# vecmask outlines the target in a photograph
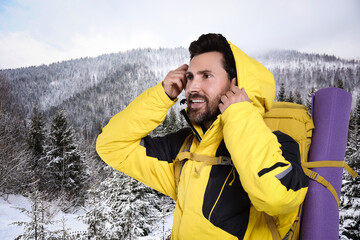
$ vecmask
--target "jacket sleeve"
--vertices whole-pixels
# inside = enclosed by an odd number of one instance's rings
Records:
[[[102,133],[98,136],[96,144],[96,149],[99,155],[107,164],[116,169],[171,197],[175,199],[175,185],[173,165],[172,160],[173,154],[169,145],[169,139],[174,138],[174,134],[164,137],[152,138],[147,135],[154,129],[163,122],[170,107],[174,105],[175,101],[173,101],[166,95],[161,82],[154,87],[147,90],[140,95],[122,111],[115,115],[103,129]]]
[[[241,182],[251,201],[255,208],[259,211],[263,211],[272,216],[286,214],[295,210],[303,201],[307,192],[308,180],[306,176],[303,172],[300,163],[300,157],[298,144],[289,136],[278,132],[272,133],[263,120],[262,116],[254,106],[248,102],[242,102],[230,105],[222,115],[222,119],[224,138],[225,143],[230,153],[235,166],[239,174]]]

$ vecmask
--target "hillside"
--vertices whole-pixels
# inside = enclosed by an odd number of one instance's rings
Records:
[[[57,108],[65,109],[71,121],[76,128],[87,136],[92,136],[99,124],[104,125],[110,117],[127,106],[129,102],[146,89],[153,86],[164,78],[168,71],[189,61],[189,56],[186,48],[164,49],[137,49],[125,52],[104,55],[94,58],[83,58],[34,67],[2,70],[0,72],[11,85],[13,95],[25,109],[25,115],[29,117],[34,106],[38,106],[50,118]],[[301,53],[293,50],[285,51],[274,50],[254,57],[268,68],[274,75],[278,88],[283,82],[287,92],[298,91],[305,100],[311,88],[319,89],[335,85],[338,80],[342,80],[345,89],[353,94],[354,100],[360,89],[360,61],[346,60],[327,55]]]

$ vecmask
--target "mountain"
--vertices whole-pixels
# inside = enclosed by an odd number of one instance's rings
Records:
[[[189,55],[186,48],[167,48],[153,49],[145,48],[104,55],[94,58],[84,58],[33,67],[0,70],[0,74],[10,83],[13,95],[24,109],[27,116],[31,115],[33,107],[36,106],[45,113],[48,118],[52,116],[56,109],[64,109],[76,129],[87,137],[92,137],[100,125],[105,125],[110,117],[127,106],[134,98],[146,89],[163,80],[169,70],[174,69],[183,64],[189,62]],[[276,50],[253,57],[266,66],[274,75],[278,87],[283,82],[287,92],[299,91],[304,99],[308,94],[311,88],[319,89],[335,85],[340,79],[343,83],[344,88],[353,94],[354,98],[358,95],[360,88],[360,60],[347,60],[328,55],[312,54],[289,50]],[[179,108],[178,103],[175,108]]]

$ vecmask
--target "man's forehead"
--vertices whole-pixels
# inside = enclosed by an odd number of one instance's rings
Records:
[[[200,71],[214,71],[220,68],[218,67],[223,68],[222,60],[223,58],[222,54],[219,52],[209,52],[201,54],[200,54],[193,57],[189,64],[189,68],[188,68],[187,72],[192,72],[192,73]]]

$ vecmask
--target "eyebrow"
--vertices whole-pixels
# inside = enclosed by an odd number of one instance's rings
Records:
[[[199,75],[207,73],[212,73],[212,71],[210,70],[201,70],[203,71],[198,71],[197,74]],[[184,74],[189,75],[193,75],[193,73],[189,71],[188,71]]]

